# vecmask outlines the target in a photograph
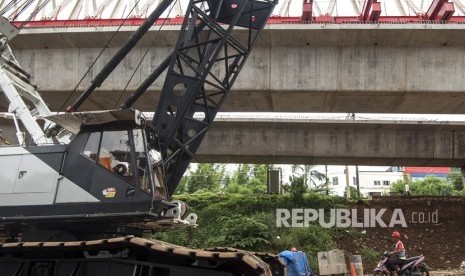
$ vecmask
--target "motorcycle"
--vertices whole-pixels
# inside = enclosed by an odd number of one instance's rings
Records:
[[[423,255],[407,258],[406,260],[402,260],[402,264],[400,266],[397,271],[398,276],[429,276],[429,270],[428,266],[424,262],[425,258]],[[373,271],[373,276],[392,276],[391,272],[386,266],[389,259],[389,252],[385,251],[382,258],[375,269]]]

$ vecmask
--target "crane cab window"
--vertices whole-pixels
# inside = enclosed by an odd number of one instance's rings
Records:
[[[130,183],[149,193],[152,192],[152,182],[155,186],[155,191],[153,191],[158,197],[166,197],[166,189],[162,176],[162,172],[160,167],[156,165],[160,162],[160,158],[154,150],[148,151],[147,148],[144,131],[140,129],[133,129],[131,130],[119,130],[98,132],[94,132],[90,134],[87,142],[83,149],[82,154],[107,170],[122,177]]]
[[[147,159],[147,155],[146,150],[144,137],[141,130],[137,129],[133,131],[134,145],[135,153],[135,157],[139,187],[143,190],[150,192],[151,188],[150,179],[151,168]]]
[[[97,158],[98,153],[98,149],[100,140],[101,133],[99,132],[93,132],[95,133],[91,133],[87,141],[83,151],[82,154],[95,162]]]
[[[140,130],[133,130],[134,144],[138,177],[138,182],[141,189],[151,193],[151,180],[154,184],[154,195],[159,198],[167,199],[167,192],[163,177],[163,172],[160,166],[161,159],[161,155],[156,151],[154,149],[150,149],[146,144],[144,133]]]
[[[90,159],[109,171],[122,177],[127,181],[134,185],[136,182],[134,174],[132,170],[131,162],[132,158],[131,151],[131,144],[128,130],[122,130],[120,131],[108,131],[100,132],[100,131],[91,133],[83,149],[82,154],[83,155]]]
[[[124,177],[130,177],[131,175],[130,167],[131,159],[131,151],[130,140],[128,135],[128,131],[124,130],[125,131],[109,131],[103,132],[99,152],[98,163],[105,168],[110,171],[120,175]]]

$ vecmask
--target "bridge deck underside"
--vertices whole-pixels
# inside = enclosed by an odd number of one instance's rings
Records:
[[[269,25],[237,81],[222,111],[291,112],[346,112],[419,113],[465,113],[465,24],[312,24],[308,25]],[[53,111],[59,110],[114,31],[116,27],[96,28],[27,29],[11,42],[18,60],[32,76]],[[125,92],[123,90],[145,52],[150,40],[145,40],[128,56],[103,85],[83,106],[83,110],[106,109],[117,107],[157,65],[170,53],[177,36],[177,26],[169,26],[158,34],[155,47],[149,50]],[[134,27],[126,27],[122,33],[117,35],[107,51],[71,97],[77,97],[87,86],[92,78],[127,37]],[[154,111],[163,81],[163,75],[134,106],[144,111]],[[6,109],[6,101],[0,101],[1,111]],[[235,34],[239,39],[245,34],[239,31]],[[155,27],[151,35],[158,33]]]
[[[328,164],[337,165],[351,164],[356,165],[407,166],[442,166],[461,167],[465,162],[465,127],[461,125],[430,125],[412,124],[406,125],[366,122],[313,123],[233,122],[218,122],[207,135],[195,158],[197,162],[242,163]]]
[[[233,91],[225,102],[222,112],[303,112],[366,113],[435,114],[465,114],[465,92],[378,92],[356,91],[347,92],[327,91],[283,91]],[[118,108],[121,103],[116,101],[122,93],[118,91],[100,91],[87,100],[80,110],[101,110]],[[62,106],[70,92],[41,92],[52,111],[64,111],[68,105]],[[158,103],[159,92],[152,91],[143,96],[133,107],[146,112],[153,112]],[[7,110],[7,100],[0,100],[0,112]],[[131,93],[126,91],[120,99],[124,99]]]
[[[275,120],[273,121],[215,121],[208,133],[194,158],[194,162],[224,163],[325,164],[335,165],[340,164],[396,166],[437,166],[460,167],[465,164],[465,123],[455,123],[413,122],[408,123],[372,121],[321,121],[309,120],[305,122]],[[2,136],[15,144],[15,131],[11,121],[0,118],[0,125],[3,129]]]

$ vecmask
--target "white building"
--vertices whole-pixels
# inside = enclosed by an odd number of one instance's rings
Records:
[[[392,184],[397,181],[403,179],[403,172],[377,171],[359,171],[359,177],[360,193],[365,196],[375,194],[379,194],[388,193]],[[346,178],[344,171],[340,172],[329,173],[328,176],[330,183],[330,189],[333,193],[338,195],[343,196],[346,190],[347,183]],[[353,170],[349,169],[349,185],[356,188],[356,175]]]

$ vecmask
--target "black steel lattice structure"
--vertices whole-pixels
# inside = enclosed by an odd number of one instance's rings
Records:
[[[170,196],[175,189],[203,138],[232,87],[260,33],[263,29],[277,1],[265,0],[199,0],[190,2],[181,30],[180,37],[173,53],[162,91],[160,102],[157,108],[153,122],[160,142],[158,146],[164,158],[164,168]],[[247,35],[239,32],[238,28],[246,29]]]

